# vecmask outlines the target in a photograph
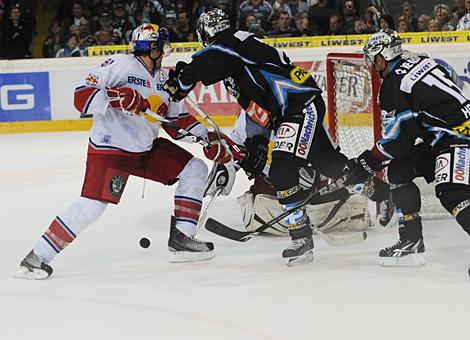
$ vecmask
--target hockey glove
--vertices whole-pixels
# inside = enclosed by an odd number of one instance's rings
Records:
[[[244,150],[237,145],[227,136],[222,133],[219,134],[213,131],[208,131],[208,141],[210,142],[211,146],[203,149],[205,156],[209,159],[215,162],[224,164],[228,162],[233,159],[236,160],[242,160],[246,154],[245,150]]]
[[[163,88],[170,96],[170,100],[176,102],[183,100],[189,93],[193,89],[195,85],[193,85],[188,88],[183,89],[179,80],[179,76],[182,71],[187,64],[181,61],[177,63],[175,70],[169,70],[169,76],[168,80],[164,83]]]
[[[245,141],[245,145],[248,153],[247,157],[241,160],[240,165],[243,169],[249,176],[248,179],[253,179],[261,174],[265,166],[268,156],[268,148],[269,140],[263,136],[257,135],[251,138],[247,138]]]
[[[203,196],[214,196],[219,189],[222,196],[229,196],[235,180],[237,168],[235,163],[222,164],[218,163],[214,163],[213,167],[207,178]]]
[[[349,160],[344,170],[344,171],[348,178],[345,182],[346,185],[350,185],[359,183],[363,183],[368,177],[382,170],[383,166],[382,162],[375,157],[370,150],[365,150],[359,157]]]
[[[143,98],[137,90],[130,88],[107,88],[106,91],[109,101],[109,105],[114,108],[121,110],[130,115],[140,115],[147,109],[151,107],[147,99]]]

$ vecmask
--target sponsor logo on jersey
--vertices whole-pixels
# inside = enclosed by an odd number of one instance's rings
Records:
[[[151,86],[151,84],[149,80],[141,78],[139,78],[135,76],[128,76],[127,82],[130,84],[133,84],[150,88]]]
[[[308,155],[312,141],[315,130],[316,120],[316,115],[314,109],[314,104],[311,104],[304,109],[304,120],[301,132],[299,141],[297,145],[296,152],[296,156],[306,159]]]
[[[467,103],[466,105],[461,108],[461,111],[464,116],[466,119],[470,119],[470,103]],[[468,120],[467,123],[468,125]]]
[[[407,93],[411,93],[413,86],[420,80],[432,69],[438,65],[434,60],[427,58],[424,59],[411,70],[407,75],[403,77],[400,87],[401,90]]]
[[[461,148],[459,147],[454,149],[454,156],[453,183],[460,184],[469,184],[469,170],[470,166],[469,161],[470,161],[469,154],[469,148]]]
[[[123,191],[125,182],[123,177],[120,175],[115,175],[117,176],[113,176],[110,182],[109,187],[110,191],[113,196],[117,196],[121,195],[122,191]]]
[[[101,142],[105,144],[111,144],[112,139],[111,135],[103,135],[100,139]]]
[[[99,76],[92,74],[88,74],[85,80],[87,86],[91,86],[96,87],[98,85],[99,77]]]
[[[276,133],[276,137],[279,139],[285,139],[290,138],[296,136],[298,127],[298,124],[292,123],[283,123],[278,129]]]
[[[436,159],[435,168],[435,172],[436,184],[446,183],[450,182],[450,163],[451,157],[450,153],[445,153],[447,154],[442,154],[437,157]]]
[[[297,137],[299,125],[298,123],[289,123],[285,122],[287,123],[282,123],[276,132],[274,146],[273,151],[280,151],[285,152],[294,153],[295,149],[294,147]]]
[[[292,81],[297,84],[304,84],[311,76],[311,74],[304,68],[299,66],[295,66],[290,72],[290,76]]]
[[[453,128],[453,131],[459,134],[470,136],[470,119],[469,119],[460,125]],[[470,108],[469,110],[469,116],[470,114]],[[469,105],[470,107],[470,104]]]
[[[114,59],[110,58],[106,59],[101,65],[101,67],[105,67],[110,65],[114,63],[115,62]]]

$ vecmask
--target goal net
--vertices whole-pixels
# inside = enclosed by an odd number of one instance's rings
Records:
[[[333,138],[340,146],[343,153],[349,158],[356,157],[367,149],[371,149],[381,137],[382,126],[380,109],[378,103],[380,80],[376,72],[365,66],[362,53],[330,53],[327,57],[326,69],[327,75],[328,110],[328,124],[330,133]],[[450,218],[450,214],[442,207],[439,201],[435,196],[433,184],[427,184],[424,179],[418,178],[414,181],[420,187],[422,202],[422,218],[429,219]],[[380,175],[386,178],[386,173]]]

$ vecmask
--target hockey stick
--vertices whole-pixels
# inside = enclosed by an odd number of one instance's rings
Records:
[[[214,130],[220,135],[220,129],[216,123],[210,118],[208,114],[206,114],[198,104],[188,96],[187,98],[186,96],[186,100],[191,107],[210,125],[211,125]]]
[[[299,203],[299,205],[288,210],[267,222],[263,222],[261,226],[252,231],[242,231],[231,228],[216,220],[211,218],[208,219],[205,225],[206,229],[220,236],[240,242],[245,242],[272,226],[274,224],[282,220],[293,212],[309,203],[311,201],[321,196],[340,189],[344,186],[345,177],[343,177],[321,189],[316,191],[311,191],[305,199]]]
[[[206,147],[210,148],[211,144],[202,137],[194,134],[187,130],[181,127],[167,119],[148,109],[145,111],[145,115],[144,118],[150,121],[146,116],[150,117],[155,120],[162,123],[162,124],[175,130],[183,137],[190,137],[194,140],[193,141],[200,144],[204,147]]]
[[[348,246],[353,245],[359,243],[363,241],[367,238],[367,234],[365,231],[361,233],[359,232],[355,232],[349,235],[340,237],[333,236],[325,233],[315,226],[311,225],[313,229],[325,242],[331,246],[339,247],[344,246]]]
[[[223,189],[223,187],[221,187],[216,190],[216,191],[205,208],[200,217],[197,225],[196,232],[198,232],[205,223],[207,218],[208,213],[211,208],[213,204],[220,195]]]
[[[210,118],[208,114],[204,112],[200,106],[193,100],[189,97],[186,97],[186,100],[191,107],[212,127],[217,134],[221,144],[227,152],[227,153],[231,155],[233,159],[239,161],[242,159],[235,158],[231,150],[232,147],[235,150],[240,154],[244,153],[243,152],[241,148],[237,145],[235,144],[229,146],[226,141],[222,136],[222,132],[220,130],[219,126]],[[221,150],[218,151],[221,152]]]

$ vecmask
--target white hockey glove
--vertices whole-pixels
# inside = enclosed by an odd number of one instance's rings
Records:
[[[204,197],[209,196],[214,196],[218,190],[221,190],[221,195],[225,196],[229,195],[231,191],[236,177],[236,173],[237,169],[234,163],[225,163],[227,164],[214,163],[213,167],[210,172],[207,178],[205,187],[204,192]]]

